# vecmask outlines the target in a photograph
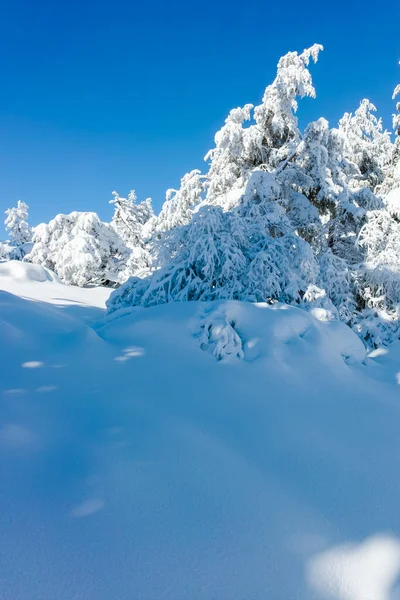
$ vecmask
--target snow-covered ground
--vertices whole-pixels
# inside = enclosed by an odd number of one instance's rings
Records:
[[[148,309],[138,308],[105,318],[103,305],[109,290],[65,287],[47,270],[27,263],[0,263],[0,399],[0,600],[392,600],[400,598],[400,352],[399,343],[366,359],[360,340],[341,323],[322,323],[304,311],[279,304],[272,307],[233,302],[172,304]],[[217,361],[215,356],[233,331],[232,345],[242,357]]]

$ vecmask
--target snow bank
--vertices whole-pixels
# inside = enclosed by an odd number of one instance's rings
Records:
[[[48,302],[60,306],[68,307],[69,312],[78,311],[81,317],[86,316],[86,320],[90,322],[101,317],[106,301],[110,294],[111,289],[102,287],[91,287],[84,289],[73,286],[66,286],[62,284],[55,273],[48,269],[39,265],[14,260],[0,263],[0,289],[16,294],[24,298]]]
[[[22,282],[33,282],[31,281],[41,282],[50,281],[59,282],[59,280],[53,272],[41,266],[15,260],[5,262],[0,264],[0,281],[5,277]]]
[[[397,378],[398,360],[385,362],[385,356],[366,360],[360,340],[341,323],[321,323],[308,313],[288,306],[230,302],[173,304],[119,311],[106,319],[91,289],[79,289],[80,302],[71,296],[76,290],[53,281],[28,281],[35,302],[4,292],[0,295],[0,399],[0,520],[2,563],[0,597],[24,600],[125,600],[135,598],[143,600],[330,600],[392,600],[396,591],[396,578],[399,574],[400,416]],[[23,284],[4,275],[0,282],[18,294]],[[202,351],[199,334],[209,323],[212,331]],[[103,317],[93,328],[87,324],[99,316]],[[54,287],[65,303],[55,302]],[[240,353],[225,352],[231,343]],[[227,323],[229,335],[221,334]]]

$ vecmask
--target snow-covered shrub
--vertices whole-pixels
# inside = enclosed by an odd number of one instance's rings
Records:
[[[118,282],[120,271],[125,268],[126,261],[130,255],[127,248],[113,230],[100,220],[97,214],[86,212],[73,212],[68,215],[58,215],[47,224],[42,224],[35,228],[32,251],[25,257],[27,261],[45,266],[55,272],[64,283],[81,286],[88,284],[98,285],[111,284]]]
[[[222,360],[226,361],[234,359],[243,359],[244,356],[242,340],[236,329],[236,324],[234,320],[228,318],[223,308],[215,311],[206,311],[201,320],[200,319],[199,330],[196,334],[200,348],[205,351],[209,351],[218,360]]]

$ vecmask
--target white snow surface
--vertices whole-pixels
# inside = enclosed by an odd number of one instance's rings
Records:
[[[289,306],[217,301],[213,303],[181,303],[119,311],[105,318],[104,301],[110,290],[63,286],[49,270],[23,263],[0,264],[0,400],[0,600],[394,600],[400,598],[400,394],[400,344],[376,351],[367,359],[360,340],[340,322],[320,322],[309,313]],[[200,343],[203,324],[212,325],[210,344]],[[241,352],[224,352],[224,339],[241,345]]]

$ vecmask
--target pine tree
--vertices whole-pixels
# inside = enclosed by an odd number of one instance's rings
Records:
[[[118,283],[123,283],[131,276],[147,272],[151,266],[152,261],[147,237],[151,235],[145,230],[150,224],[150,232],[153,226],[152,223],[155,219],[151,199],[147,199],[140,203],[136,203],[136,195],[134,190],[131,190],[127,198],[120,197],[117,193],[113,191],[114,199],[109,202],[114,205],[115,211],[110,226],[113,231],[120,237],[122,241],[129,250],[129,257],[126,259],[124,267],[119,270],[118,279]]]
[[[396,112],[393,116],[393,128],[396,135],[391,159],[390,167],[388,170],[387,176],[382,185],[380,192],[382,195],[386,195],[393,190],[400,188],[400,100],[396,104]],[[400,84],[398,84],[394,90],[392,97],[393,100],[397,98],[400,94]],[[398,202],[400,206],[400,191],[396,194],[398,197]]]
[[[193,207],[201,203],[205,189],[205,178],[199,170],[193,170],[185,175],[181,180],[179,190],[169,189],[166,194],[166,201],[163,206],[159,215],[155,221],[154,228],[156,232],[168,231],[178,226],[186,225],[190,222],[193,212]]]
[[[32,231],[28,223],[28,214],[29,208],[27,204],[18,200],[17,206],[6,210],[7,217],[5,221],[5,227],[11,243],[18,247],[32,240]]]
[[[382,183],[390,164],[391,156],[393,150],[390,135],[387,131],[383,131],[382,120],[375,117],[376,107],[367,99],[363,99],[354,114],[346,113],[339,122],[339,131],[343,132],[345,138],[344,155],[354,169],[348,171],[350,175],[349,182],[350,187],[366,186],[373,190]]]

